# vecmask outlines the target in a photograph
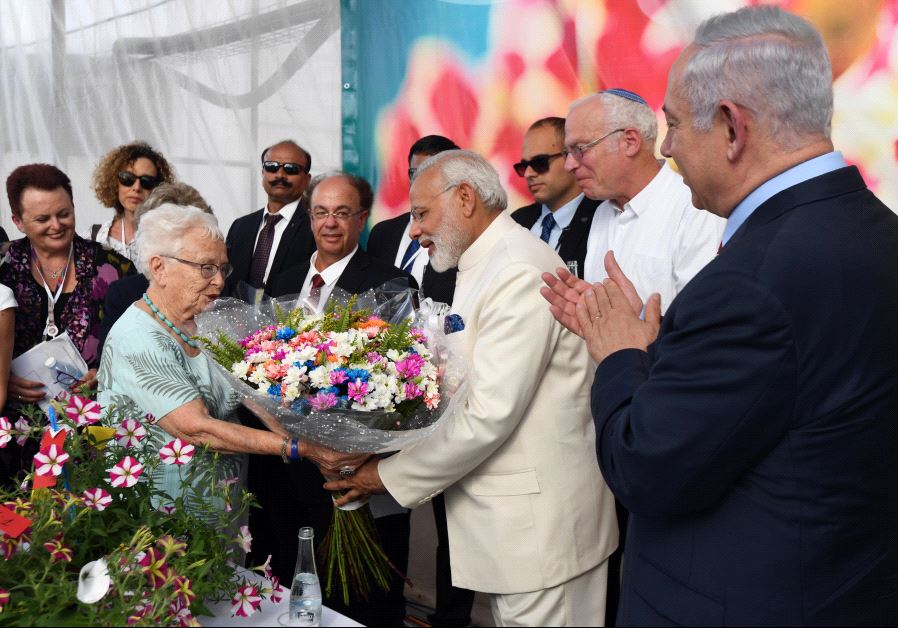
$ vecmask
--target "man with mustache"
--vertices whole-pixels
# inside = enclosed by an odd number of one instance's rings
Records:
[[[235,270],[228,279],[223,294],[249,300],[257,298],[270,278],[285,269],[307,260],[315,248],[307,213],[302,205],[302,196],[310,182],[311,155],[293,140],[283,140],[263,150],[261,157],[262,167],[262,183],[268,199],[265,207],[233,222],[226,239],[229,260]]]
[[[599,201],[586,197],[581,190],[574,175],[565,169],[564,148],[565,118],[549,117],[534,122],[525,135],[522,147],[522,160],[514,165],[515,172],[526,179],[528,187],[536,202],[515,211],[511,217],[559,253],[569,270],[578,277],[583,278],[590,226]]]

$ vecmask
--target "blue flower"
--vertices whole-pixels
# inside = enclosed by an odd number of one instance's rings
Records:
[[[281,389],[279,384],[273,384],[269,386],[267,391],[268,395],[275,397],[281,397]]]
[[[285,341],[290,339],[296,335],[296,331],[289,327],[285,327],[277,331],[276,336],[277,340]]]
[[[370,377],[370,373],[368,370],[359,368],[361,369],[347,369],[346,374],[349,381],[355,382],[356,380],[360,380],[363,382],[369,381]]]
[[[465,329],[465,325],[461,316],[457,314],[450,314],[445,317],[444,324],[444,333],[448,335],[449,334],[461,331]]]

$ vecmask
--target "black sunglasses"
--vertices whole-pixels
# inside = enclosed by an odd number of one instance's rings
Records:
[[[308,169],[303,165],[291,162],[284,163],[276,161],[263,161],[262,166],[264,171],[270,173],[277,173],[282,167],[285,173],[292,176],[308,172]]]
[[[542,174],[548,171],[552,159],[564,155],[560,152],[551,155],[543,154],[537,155],[529,160],[523,160],[513,165],[514,170],[518,176],[524,177],[528,167],[532,168],[536,174]]]
[[[146,190],[152,190],[162,182],[159,178],[148,175],[143,175],[139,176],[126,171],[120,171],[116,173],[118,181],[124,186],[129,188],[133,186],[135,181],[139,181],[142,188]]]

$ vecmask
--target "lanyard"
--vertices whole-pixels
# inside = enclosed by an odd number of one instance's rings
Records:
[[[59,329],[55,323],[55,305],[62,293],[64,287],[69,266],[71,263],[73,255],[73,244],[72,242],[65,267],[60,277],[55,294],[49,287],[42,271],[42,266],[32,245],[32,257],[48,297],[48,314],[44,333],[44,337],[55,338],[59,333]]]

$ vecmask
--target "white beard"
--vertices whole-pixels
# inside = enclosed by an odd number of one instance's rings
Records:
[[[429,262],[436,271],[442,273],[456,266],[461,256],[470,244],[466,235],[459,227],[458,222],[447,212],[431,238],[431,242],[435,245],[435,252],[429,256]]]

